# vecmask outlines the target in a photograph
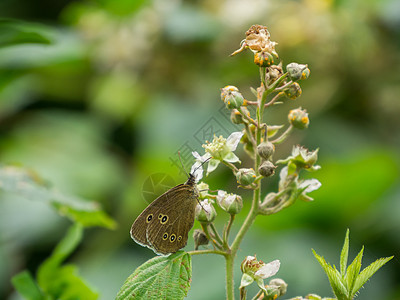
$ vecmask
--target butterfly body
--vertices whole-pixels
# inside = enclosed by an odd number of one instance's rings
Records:
[[[132,239],[140,245],[148,247],[158,254],[168,254],[173,253],[184,247],[187,243],[189,230],[193,227],[195,210],[199,196],[194,175],[190,174],[188,180],[183,184],[178,185],[172,188],[154,200],[137,218],[133,224],[130,232]]]

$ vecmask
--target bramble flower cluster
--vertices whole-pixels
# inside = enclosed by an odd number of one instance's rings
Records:
[[[274,160],[275,148],[285,141],[295,129],[303,130],[308,128],[310,123],[307,111],[301,108],[293,109],[288,113],[287,125],[268,124],[264,119],[264,111],[272,106],[284,103],[284,99],[297,100],[303,92],[298,81],[308,79],[310,71],[307,65],[293,62],[287,65],[285,71],[275,47],[277,43],[272,41],[266,26],[254,25],[246,32],[246,37],[241,43],[241,47],[230,55],[236,55],[248,49],[253,53],[255,65],[260,69],[260,87],[251,89],[255,99],[245,98],[237,86],[227,85],[221,89],[221,98],[226,108],[230,110],[232,123],[242,126],[242,130],[232,133],[229,137],[215,136],[211,142],[207,141],[203,146],[205,154],[192,153],[196,160],[192,168],[198,181],[203,177],[202,164],[207,164],[206,177],[221,165],[230,169],[236,179],[238,188],[253,190],[253,199],[249,213],[233,242],[229,244],[229,234],[236,215],[240,213],[245,202],[241,196],[222,189],[217,189],[217,194],[204,183],[197,185],[203,189],[200,196],[202,200],[196,207],[196,218],[203,228],[195,233],[196,249],[211,242],[215,250],[224,253],[228,267],[234,259],[244,235],[257,215],[270,215],[290,206],[298,199],[305,201],[313,200],[308,194],[322,186],[317,179],[301,179],[301,170],[315,171],[320,168],[316,163],[318,156],[318,150],[310,151],[300,146],[294,146],[291,155],[284,159]],[[241,299],[245,299],[246,287],[255,281],[260,289],[258,296],[264,295],[265,299],[273,299],[286,293],[287,284],[281,279],[273,279],[265,286],[263,280],[274,275],[279,269],[279,260],[266,264],[249,255],[243,262],[241,268],[243,274],[240,289]],[[260,183],[274,175],[279,165],[279,189],[262,196]],[[221,235],[213,223],[216,216],[215,203],[231,216]],[[236,151],[240,142],[253,163],[251,166],[242,166]],[[227,272],[227,299],[233,299],[233,270]],[[255,113],[251,113],[250,106],[256,107]]]

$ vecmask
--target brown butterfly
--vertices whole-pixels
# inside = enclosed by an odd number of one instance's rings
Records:
[[[189,230],[193,227],[195,215],[195,208],[198,202],[199,192],[196,185],[196,179],[192,172],[188,175],[188,180],[183,184],[178,185],[172,188],[154,200],[137,218],[134,222],[131,228],[130,233],[133,240],[140,245],[145,246],[151,249],[157,254],[168,254],[173,253],[184,247],[187,243]]]

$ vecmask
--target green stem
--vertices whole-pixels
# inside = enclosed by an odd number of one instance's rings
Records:
[[[209,225],[214,234],[215,237],[219,244],[223,245],[223,243],[222,239],[219,234],[214,224],[215,223],[210,223]]]
[[[200,223],[204,233],[205,233],[208,240],[211,241],[214,246],[221,250],[223,249],[222,244],[219,244],[217,240],[212,236],[211,235],[208,229],[208,225],[203,223]]]
[[[232,214],[230,215],[230,219],[227,226],[225,231],[224,232],[224,245],[227,250],[229,247],[229,243],[228,238],[229,240],[229,234],[236,215]]]
[[[226,252],[217,250],[194,250],[192,251],[188,251],[187,253],[193,256],[193,255],[208,254],[216,254],[224,256],[228,255],[227,254]]]
[[[234,276],[233,278],[234,270],[234,255],[232,255],[232,253],[225,255],[226,269],[226,290],[227,300],[234,300]]]

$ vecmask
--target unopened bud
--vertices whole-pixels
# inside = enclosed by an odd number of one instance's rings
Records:
[[[202,245],[206,245],[210,242],[209,241],[206,235],[202,230],[198,229],[196,229],[193,234],[193,237],[195,245],[195,250],[198,250],[198,247]]]
[[[233,86],[227,86],[221,89],[221,99],[225,104],[227,108],[232,109],[236,109],[243,105],[244,101],[244,99],[242,95],[239,91],[237,87]]]
[[[270,53],[266,51],[259,51],[261,52],[256,52],[254,55],[254,63],[259,66],[262,67],[268,67],[274,64],[278,60],[278,56],[275,51],[275,53]]]
[[[195,211],[195,216],[198,221],[202,223],[209,223],[213,222],[217,214],[214,207],[209,199],[206,199],[197,204]]]
[[[309,122],[308,113],[304,110],[300,108],[298,108],[290,111],[288,117],[290,124],[292,124],[295,128],[302,129],[308,128],[309,124]]]
[[[237,181],[240,185],[246,186],[251,184],[255,181],[256,177],[255,171],[251,168],[250,169],[244,168],[240,168],[236,175]]]
[[[229,194],[225,191],[219,190],[218,193],[217,197],[217,201],[220,207],[230,214],[232,215],[234,214],[238,214],[241,210],[243,206],[243,202],[241,196],[234,194]]]
[[[289,87],[284,90],[285,95],[290,99],[294,100],[300,96],[302,92],[300,85],[296,82],[293,82]]]
[[[279,295],[277,296],[283,296],[287,291],[287,286],[288,286],[286,282],[283,279],[277,278],[275,279],[270,280],[269,284],[270,288],[272,286],[276,286],[278,289]]]
[[[286,69],[289,75],[290,79],[294,81],[301,80],[308,78],[309,74],[310,74],[310,70],[309,70],[307,65],[305,64],[291,63],[286,66]]]
[[[273,163],[267,160],[268,161],[264,161],[260,166],[258,170],[260,174],[261,175],[265,177],[269,177],[273,175],[275,171],[276,166],[273,165]]]
[[[264,159],[267,160],[272,156],[275,150],[275,145],[270,142],[263,142],[257,146],[257,151],[259,156]]]

